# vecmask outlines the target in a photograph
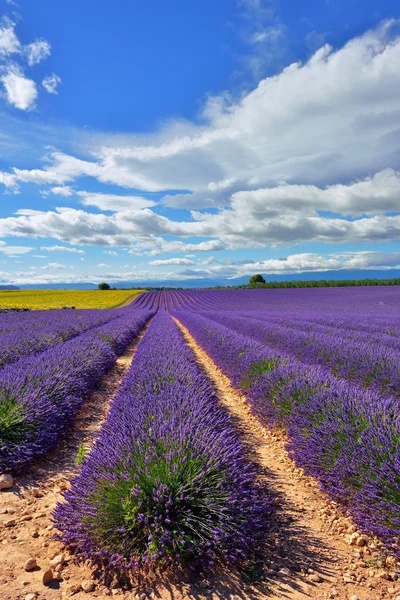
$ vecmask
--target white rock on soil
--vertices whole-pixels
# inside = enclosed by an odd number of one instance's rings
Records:
[[[84,592],[89,593],[95,590],[95,582],[91,580],[85,580],[81,582],[81,587]]]
[[[60,555],[56,555],[50,562],[50,567],[53,568],[54,568],[60,565],[63,565],[65,561],[65,558],[63,554],[58,554]]]
[[[25,596],[25,600],[35,600],[37,599],[37,595],[34,593],[30,593]]]
[[[0,490],[4,489],[8,489],[14,486],[14,480],[12,476],[8,474],[3,474],[1,475],[0,476]]]
[[[31,557],[25,562],[24,569],[26,571],[30,571],[36,568],[37,566],[37,562],[36,558],[32,557]]]
[[[310,581],[316,583],[320,583],[322,580],[318,573],[314,573],[310,575],[309,578]]]

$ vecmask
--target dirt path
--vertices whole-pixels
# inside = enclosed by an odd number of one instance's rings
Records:
[[[98,389],[86,400],[73,425],[64,435],[55,449],[26,469],[26,475],[16,476],[14,488],[0,492],[0,600],[12,600],[29,598],[29,594],[35,594],[38,600],[50,600],[68,597],[71,592],[78,590],[82,581],[91,579],[91,572],[87,567],[74,565],[69,555],[60,544],[52,539],[54,532],[51,520],[51,513],[58,501],[62,499],[62,491],[68,488],[70,479],[78,472],[79,468],[75,463],[78,447],[82,444],[86,450],[90,448],[107,412],[111,400],[118,389],[125,374],[129,368],[138,342],[144,334],[149,323],[140,335],[117,360],[115,364],[106,375]],[[56,566],[53,570],[54,580],[48,585],[44,587],[42,580],[44,572],[50,567],[50,560],[61,553],[66,561],[59,575]],[[24,571],[24,565],[29,558],[36,558],[38,567],[30,571]],[[76,599],[89,596],[82,591],[77,593]],[[107,589],[104,597],[111,595]]]
[[[319,489],[314,479],[303,475],[285,451],[285,437],[282,432],[265,430],[252,414],[243,395],[232,387],[228,378],[224,376],[204,351],[198,346],[185,327],[176,320],[187,342],[216,388],[220,400],[233,417],[247,447],[251,449],[252,457],[260,466],[276,501],[277,511],[276,518],[266,550],[264,578],[270,585],[270,593],[263,592],[260,596],[271,599],[282,598],[297,600],[313,598],[337,598],[341,600],[375,600],[383,598],[394,598],[400,600],[400,586],[397,582],[396,565],[390,557],[387,562],[379,555],[376,540],[368,539],[357,532],[356,528]]]

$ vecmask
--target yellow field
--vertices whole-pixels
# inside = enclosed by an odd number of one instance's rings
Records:
[[[38,290],[4,291],[0,291],[0,308],[26,308],[39,310],[61,308],[65,306],[69,307],[73,306],[78,309],[101,309],[117,307],[127,303],[142,292],[139,290]]]

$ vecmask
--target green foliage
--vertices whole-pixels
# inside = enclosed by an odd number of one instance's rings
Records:
[[[253,285],[264,284],[266,283],[265,280],[262,275],[258,274],[257,274],[253,276],[252,276],[249,281],[249,285],[251,286]]]
[[[0,444],[16,444],[20,443],[24,440],[26,435],[31,430],[32,425],[26,422],[26,418],[22,407],[17,404],[16,398],[12,397],[8,397],[3,395],[0,399]]]
[[[226,511],[224,486],[225,472],[217,469],[208,464],[204,473],[207,460],[204,456],[197,456],[189,447],[172,450],[159,441],[152,449],[153,455],[151,460],[145,457],[146,449],[129,459],[129,464],[133,466],[127,472],[124,464],[115,468],[115,480],[101,481],[89,500],[90,504],[96,507],[96,519],[88,515],[83,518],[89,524],[93,535],[110,550],[138,556],[152,555],[162,548],[167,553],[179,554],[180,561],[184,560],[191,548],[209,536],[211,541],[213,534],[213,523],[218,521],[218,511]],[[173,529],[169,531],[173,539],[172,545],[165,546],[158,537],[160,530],[156,525],[161,514],[164,522],[173,522]],[[164,490],[161,496],[154,493],[156,489]]]
[[[274,360],[263,360],[253,363],[245,377],[243,379],[241,383],[242,388],[245,390],[249,389],[253,383],[259,379],[263,374],[276,368],[278,363]]]
[[[98,289],[101,290],[110,290],[111,288],[109,284],[104,282],[99,284],[98,285]]]
[[[80,444],[77,451],[77,455],[75,459],[74,458],[74,463],[78,465],[79,466],[82,464],[85,459],[87,455],[87,452],[83,444]]]

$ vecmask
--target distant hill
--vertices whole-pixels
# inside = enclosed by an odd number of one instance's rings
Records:
[[[18,291],[20,288],[16,286],[12,285],[0,285],[0,291]]]
[[[292,274],[275,274],[261,273],[267,282],[284,281],[303,281],[365,279],[383,279],[400,277],[400,269],[393,269],[391,270],[351,270],[307,272]],[[238,278],[233,279],[221,278],[206,278],[179,280],[152,280],[136,281],[130,280],[117,282],[109,280],[109,284],[118,288],[165,287],[201,288],[219,286],[233,286],[247,284],[251,275]],[[82,290],[97,289],[97,284],[77,282],[73,284],[68,283],[50,284],[33,284],[21,285],[19,289],[78,289]],[[6,286],[11,289],[18,289],[13,286]],[[4,285],[1,289],[7,289]]]

